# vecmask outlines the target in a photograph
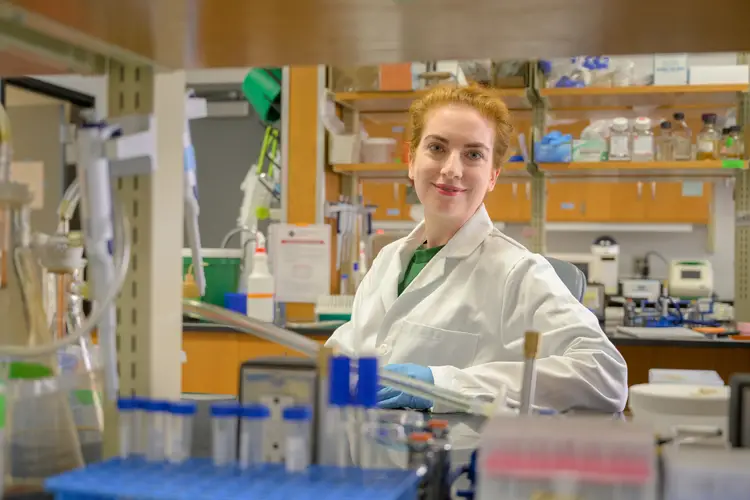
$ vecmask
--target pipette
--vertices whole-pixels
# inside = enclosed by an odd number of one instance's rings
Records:
[[[192,90],[188,90],[186,95],[185,114],[185,122],[183,135],[184,163],[184,214],[187,240],[191,250],[195,281],[201,296],[205,294],[206,285],[201,248],[199,221],[200,206],[198,200],[198,193],[195,151],[193,146],[190,128],[190,120],[207,117],[207,104],[205,99],[195,98]]]
[[[524,340],[524,360],[520,407],[520,415],[530,414],[535,394],[536,378],[535,363],[538,351],[540,336],[538,332],[530,331],[525,333]]]

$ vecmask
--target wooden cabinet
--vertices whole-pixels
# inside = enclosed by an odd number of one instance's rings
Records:
[[[649,182],[547,182],[547,221],[552,222],[644,223],[681,223],[706,224],[710,218],[713,186],[709,183]]]
[[[531,217],[531,188],[530,181],[521,181],[509,183],[497,183],[494,190],[488,193],[485,199],[485,205],[491,219],[496,222],[517,223],[523,223],[529,221]]]
[[[370,205],[374,205],[377,207],[372,219],[379,221],[395,221],[410,220],[409,211],[410,207],[406,202],[406,197],[407,185],[399,183],[376,181],[365,181],[362,185],[363,199],[365,204]]]
[[[297,357],[301,354],[285,347],[250,335],[234,332],[212,331],[183,331],[183,350],[185,354],[185,361],[182,366],[182,391],[186,393],[195,393],[237,395],[240,367],[245,360],[264,357]],[[310,337],[322,344],[327,340],[328,335],[314,335]]]

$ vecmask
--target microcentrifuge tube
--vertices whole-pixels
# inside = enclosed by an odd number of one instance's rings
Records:
[[[135,451],[134,447],[135,429],[134,427],[137,410],[137,402],[131,398],[120,398],[117,403],[119,424],[120,458],[127,459],[131,457]]]
[[[146,447],[146,460],[152,462],[160,462],[166,460],[166,448],[167,442],[166,438],[167,426],[167,421],[169,413],[169,402],[161,400],[150,400],[145,405],[147,433],[148,441]]]
[[[263,455],[264,437],[266,422],[271,413],[267,406],[259,404],[244,405],[240,411],[240,445],[239,464],[241,469],[246,469],[250,467],[257,466],[263,462]]]
[[[168,439],[169,443],[168,452],[168,458],[171,463],[181,463],[190,458],[192,451],[193,421],[198,408],[194,401],[180,401],[170,403],[169,410]]]
[[[240,413],[240,406],[235,403],[216,403],[211,406],[212,434],[212,452],[213,462],[215,466],[220,467],[232,465],[236,462],[238,417]]]
[[[283,417],[286,425],[285,458],[285,468],[287,472],[303,472],[307,470],[310,464],[311,451],[311,423],[312,413],[309,407],[305,406],[294,406],[283,409]]]

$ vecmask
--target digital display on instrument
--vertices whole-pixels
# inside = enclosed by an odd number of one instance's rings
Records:
[[[701,271],[697,270],[682,270],[681,273],[681,278],[684,279],[701,279]]]

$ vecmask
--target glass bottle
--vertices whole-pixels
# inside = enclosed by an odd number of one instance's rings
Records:
[[[610,161],[631,161],[629,124],[627,118],[619,117],[614,119],[610,128],[609,147],[609,153],[608,157]]]
[[[723,159],[728,157],[729,152],[728,151],[730,147],[729,134],[729,127],[722,129],[721,133],[721,137],[719,143],[719,157]]]
[[[674,141],[674,159],[678,161],[687,161],[692,159],[692,132],[685,121],[684,113],[678,112],[673,114],[673,117],[675,122],[671,134]]]
[[[669,121],[663,121],[660,125],[660,129],[661,133],[657,140],[657,144],[656,157],[657,161],[672,161],[676,158],[674,157],[675,143],[672,133],[672,123]]]
[[[715,126],[716,125],[717,115],[712,113],[702,115],[703,127],[696,137],[696,160],[715,160],[719,159],[719,146],[720,136],[718,131]]]
[[[742,134],[742,130],[740,126],[732,126],[729,130],[728,136],[726,140],[727,149],[726,154],[726,158],[737,159],[742,159],[744,156],[744,144]]]
[[[654,160],[654,135],[651,129],[651,120],[646,117],[637,117],[633,126],[633,131],[631,135],[631,160],[638,162],[646,162]]]

